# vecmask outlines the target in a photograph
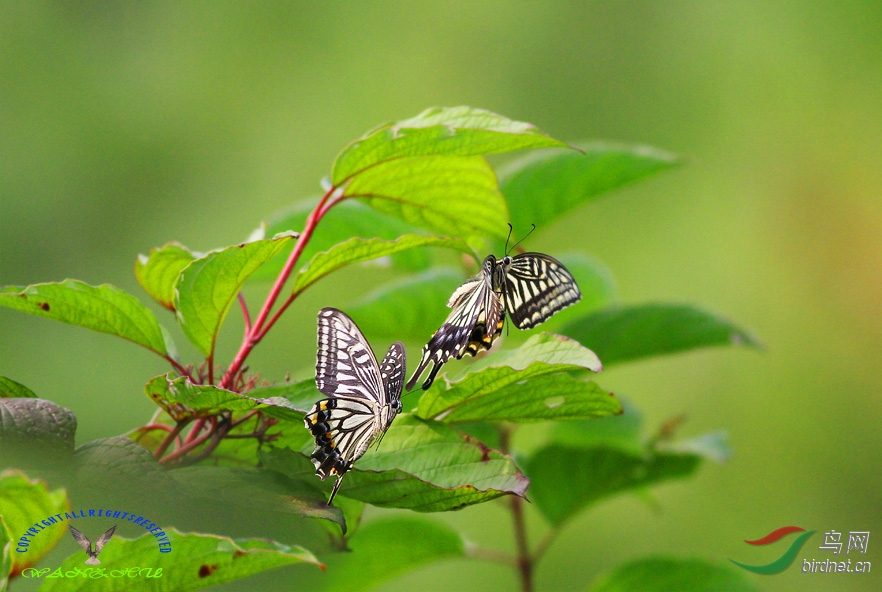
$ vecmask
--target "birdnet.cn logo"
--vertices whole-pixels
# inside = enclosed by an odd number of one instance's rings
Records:
[[[801,573],[823,573],[827,574],[840,573],[871,573],[871,561],[864,561],[867,551],[870,533],[866,531],[850,531],[843,540],[843,533],[834,529],[824,533],[824,543],[817,548],[828,557],[821,558],[802,558]],[[783,526],[758,539],[743,541],[749,545],[758,546],[772,545],[795,533],[802,533],[790,541],[789,545],[778,558],[768,563],[757,565],[742,563],[730,558],[734,564],[746,570],[763,575],[772,575],[780,573],[789,568],[807,541],[817,531],[813,530],[807,531],[799,526]]]
[[[172,547],[169,538],[162,528],[152,521],[135,513],[110,510],[90,509],[72,511],[47,517],[34,523],[17,541],[15,549],[16,553],[27,553],[34,542],[44,531],[60,528],[66,523],[68,531],[76,543],[84,551],[81,565],[78,560],[74,566],[70,565],[72,558],[65,562],[65,566],[53,569],[49,567],[41,568],[27,567],[21,571],[22,578],[85,578],[90,579],[113,578],[163,578],[163,568],[154,566],[120,566],[114,551],[108,551],[109,556],[105,557],[102,553],[107,546],[114,545],[119,538],[114,539],[115,532],[120,523],[129,523],[144,529],[156,539],[158,553],[172,553]],[[109,558],[110,570],[102,566],[101,557]],[[96,518],[100,520],[88,522],[83,519]],[[115,521],[107,528],[108,519]],[[70,522],[76,519],[78,528]]]

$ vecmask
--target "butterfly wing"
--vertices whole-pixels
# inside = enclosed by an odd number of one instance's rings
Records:
[[[330,397],[317,402],[303,420],[315,439],[315,448],[311,458],[318,476],[323,480],[329,475],[339,475],[327,504],[331,504],[345,474],[366,451],[377,436],[382,436],[400,409],[400,398],[405,370],[405,352],[402,343],[393,343],[380,366],[363,335],[353,321],[341,311],[325,307],[318,314],[318,349],[316,369],[316,383],[319,390]]]
[[[380,373],[384,388],[385,398],[382,402],[387,419],[384,423],[383,427],[384,431],[401,409],[400,399],[402,394],[406,369],[406,354],[402,342],[395,342],[390,347],[380,365]]]
[[[116,527],[116,524],[106,531],[96,540],[94,553],[97,555],[111,538],[112,537]]]
[[[520,329],[529,329],[543,322],[564,308],[581,300],[581,293],[573,277],[563,264],[551,256],[540,253],[523,253],[513,257],[505,272],[505,307],[513,323]]]
[[[86,536],[73,526],[69,524],[69,530],[71,534],[79,546],[83,548],[87,554],[92,555],[91,542]]]
[[[343,312],[333,308],[323,308],[318,315],[318,350],[316,368],[316,385],[321,392],[330,397],[351,397],[367,399],[378,403],[382,402],[383,385],[376,359],[364,336],[352,320]]]
[[[492,306],[494,302],[498,303],[498,299],[492,289],[491,279],[492,267],[486,260],[481,273],[460,286],[449,299],[448,305],[452,310],[442,325],[433,335],[427,344],[423,347],[421,360],[407,384],[407,389],[411,390],[429,365],[433,364],[429,374],[422,386],[424,390],[430,387],[441,367],[452,357],[461,358],[466,352],[477,324],[486,318],[488,303]],[[497,306],[501,314],[501,305]]]

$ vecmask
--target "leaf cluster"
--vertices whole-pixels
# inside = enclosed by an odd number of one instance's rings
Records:
[[[646,440],[640,432],[638,416],[592,378],[604,366],[708,346],[757,343],[750,335],[723,318],[687,304],[618,304],[611,272],[581,251],[559,255],[581,286],[584,300],[527,337],[473,362],[453,362],[427,392],[405,398],[408,411],[396,419],[377,450],[367,454],[349,473],[334,508],[323,504],[331,484],[317,480],[309,457],[313,444],[302,415],[320,396],[311,377],[269,384],[245,365],[249,355],[296,298],[335,271],[367,262],[385,261],[395,271],[393,280],[361,292],[347,310],[369,338],[423,343],[446,315],[446,298],[473,270],[486,250],[501,248],[510,221],[519,232],[534,223],[541,229],[603,193],[678,165],[678,157],[649,147],[598,143],[563,144],[534,126],[476,108],[432,108],[410,119],[382,125],[347,146],[335,160],[324,195],[278,213],[245,242],[200,254],[174,241],[138,257],[134,275],[147,294],[165,310],[202,359],[182,361],[169,331],[141,300],[111,285],[91,286],[77,280],[0,288],[0,306],[121,337],[166,359],[172,370],[146,381],[145,394],[158,406],[152,421],[127,435],[74,446],[75,416],[10,379],[0,377],[0,452],[41,448],[40,457],[63,458],[74,488],[104,492],[110,468],[131,477],[130,485],[193,499],[219,499],[235,507],[260,507],[320,526],[332,548],[352,548],[352,555],[328,558],[329,574],[320,587],[363,589],[393,575],[375,557],[396,557],[398,571],[444,557],[475,555],[450,528],[416,515],[379,519],[357,529],[365,504],[424,513],[451,511],[505,497],[511,504],[517,528],[523,528],[521,500],[528,492],[548,525],[545,541],[531,551],[524,542],[509,563],[521,566],[522,582],[532,583],[522,566],[536,561],[570,518],[602,499],[693,474],[703,460],[727,455],[717,438],[672,444],[671,429]],[[172,532],[184,562],[215,565],[210,578],[175,581],[175,590],[190,590],[295,562],[320,565],[313,552],[299,546]],[[218,337],[227,317],[239,305],[246,331],[235,357],[222,365],[216,358]],[[549,441],[537,450],[513,450],[510,435],[524,422],[550,422]],[[0,548],[8,549],[19,525],[0,492]],[[261,306],[250,307],[241,293],[246,282],[273,281]],[[107,560],[147,552],[142,538],[108,546]],[[486,155],[543,148],[505,165],[497,175]],[[61,499],[18,473],[4,482],[26,483],[35,499]],[[0,579],[22,571],[3,551]],[[34,458],[8,457],[3,465],[30,467]],[[408,548],[402,553],[398,533],[408,533]],[[438,249],[456,252],[456,258],[438,256]]]

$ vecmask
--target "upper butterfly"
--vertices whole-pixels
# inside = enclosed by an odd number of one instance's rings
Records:
[[[304,418],[305,425],[315,438],[315,449],[310,458],[316,468],[316,475],[323,480],[329,475],[339,475],[328,501],[330,506],[340,486],[343,476],[366,451],[375,440],[381,439],[395,417],[401,410],[400,400],[405,373],[405,350],[400,342],[393,343],[380,365],[357,325],[343,312],[333,308],[323,308],[318,315],[318,348],[315,379],[318,389],[329,398],[318,401]]]
[[[453,294],[446,305],[452,310],[445,321],[423,348],[420,362],[407,384],[407,390],[412,389],[429,364],[434,364],[422,388],[426,390],[430,387],[442,365],[452,357],[459,359],[466,354],[475,355],[482,350],[488,350],[501,333],[507,312],[518,329],[529,329],[543,322],[564,308],[581,300],[581,293],[570,272],[556,259],[546,254],[529,252],[499,259],[490,254],[485,258],[480,273],[462,284]]]

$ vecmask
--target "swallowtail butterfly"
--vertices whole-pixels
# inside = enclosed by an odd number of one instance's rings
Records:
[[[486,257],[478,274],[461,285],[452,295],[447,304],[452,310],[445,321],[423,348],[421,360],[407,384],[407,390],[412,389],[429,364],[433,364],[427,379],[422,386],[424,390],[429,388],[442,365],[452,357],[459,359],[468,354],[473,356],[482,350],[488,350],[501,333],[507,312],[516,328],[529,329],[543,322],[564,308],[581,300],[581,293],[573,277],[563,264],[547,254],[528,252],[498,259],[492,255]]]
[[[323,308],[318,315],[318,348],[315,379],[318,389],[329,397],[315,403],[304,419],[305,425],[315,438],[315,449],[311,456],[317,475],[323,480],[330,475],[338,476],[328,502],[330,506],[346,473],[374,442],[380,440],[397,414],[401,412],[401,397],[406,365],[404,346],[399,342],[393,343],[380,365],[360,329],[346,314],[334,308]]]

